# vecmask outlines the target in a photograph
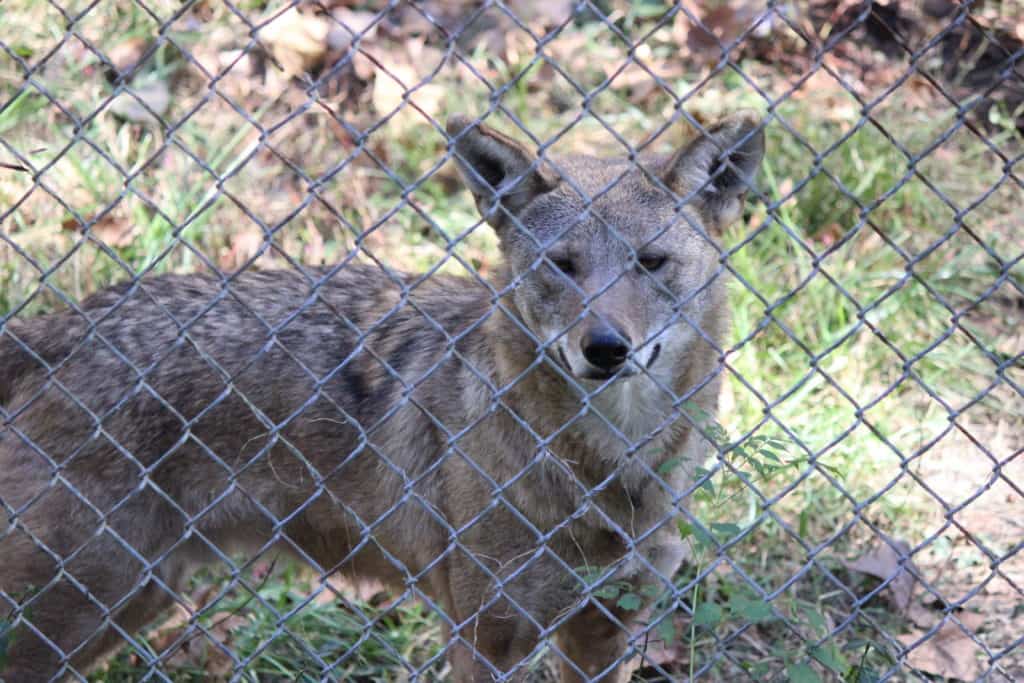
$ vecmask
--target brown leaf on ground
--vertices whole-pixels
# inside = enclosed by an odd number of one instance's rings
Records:
[[[147,38],[135,37],[119,43],[106,52],[106,57],[116,72],[113,76],[126,75],[134,71],[140,63],[150,44]]]
[[[162,81],[152,81],[121,93],[111,100],[108,106],[108,111],[125,120],[136,123],[147,123],[153,125],[161,125],[158,117],[162,117],[167,111],[170,104],[171,95],[168,86]]]
[[[277,62],[287,75],[293,76],[312,70],[321,63],[328,50],[328,38],[333,22],[321,15],[301,12],[293,7],[276,15],[258,31],[257,37],[270,51]]]
[[[905,615],[909,621],[919,628],[924,629],[930,629],[942,615],[917,601],[913,601],[907,610]]]
[[[452,34],[460,47],[469,53],[482,46],[487,54],[507,56],[506,51],[517,35],[532,41],[530,37],[519,25],[524,24],[537,34],[545,34],[548,29],[565,22],[572,16],[574,3],[569,0],[549,0],[543,3],[532,0],[508,0],[504,4],[508,11],[503,11],[496,7],[480,8],[479,3],[471,0],[425,0],[414,7],[410,3],[397,12],[397,31],[404,36],[437,36],[444,33]]]
[[[351,602],[371,603],[375,599],[387,592],[386,587],[380,582],[376,580],[354,580],[337,573],[327,578],[325,589],[314,598],[314,604],[331,604],[340,599]]]
[[[658,60],[653,58],[649,46],[642,45],[637,48],[635,57],[623,69],[620,63],[612,63],[602,66],[606,76],[613,79],[610,86],[618,90],[628,90],[629,101],[639,104],[660,90],[658,79],[666,83],[684,76],[684,67],[679,60]]]
[[[218,260],[221,268],[228,271],[232,271],[239,268],[255,255],[264,244],[264,234],[256,228],[240,231],[231,236],[231,243],[230,248],[223,252]]]
[[[821,116],[831,122],[839,124],[844,131],[849,124],[859,118],[857,103],[844,86],[852,87],[856,84],[845,81],[841,83],[836,77],[824,70],[816,70],[791,94],[791,98],[798,101],[803,100],[813,103],[819,109]]]
[[[391,130],[401,133],[426,122],[426,117],[438,117],[445,95],[444,86],[429,82],[418,74],[411,55],[416,53],[416,48],[412,48],[412,53],[408,49],[403,53],[396,50],[380,58],[381,67],[375,75],[371,101],[379,116],[390,116],[389,125]],[[411,39],[411,43],[417,42]]]
[[[358,37],[361,41],[372,40],[376,35],[377,31],[376,14],[372,12],[354,11],[343,7],[332,10],[328,19],[330,26],[326,39],[330,50],[341,51],[347,50]]]
[[[420,80],[431,83],[435,80],[435,73],[446,59],[446,55],[443,51],[429,45],[423,39],[412,39],[404,42],[404,48],[410,62]]]
[[[505,4],[519,20],[540,31],[566,22],[573,15],[574,3],[570,0],[559,0],[540,2],[533,0],[506,0]]]
[[[957,613],[957,618],[962,622],[963,628],[948,617],[939,630],[925,641],[919,644],[907,653],[906,662],[918,670],[947,678],[968,681],[975,681],[983,671],[976,655],[982,650],[963,629],[974,632],[984,619],[981,615],[968,612]],[[899,640],[906,645],[910,646],[924,636],[928,631],[915,630],[910,633],[899,636]]]
[[[178,604],[169,618],[151,631],[147,636],[151,648],[162,656],[168,664],[175,663],[179,666],[203,668],[208,675],[223,675],[230,672],[233,663],[226,653],[209,640],[208,636],[196,629],[188,630],[194,614],[206,607],[213,596],[218,592],[216,585],[210,584],[199,589],[190,598],[188,607]],[[230,630],[245,624],[245,618],[234,615],[227,619],[222,616],[212,623],[210,633],[223,643],[230,643]]]
[[[100,240],[110,247],[123,247],[129,245],[133,239],[134,225],[126,219],[108,213],[89,228],[90,234],[95,238]],[[61,227],[66,230],[82,231],[83,227],[75,218],[68,218],[61,223]]]
[[[907,616],[914,625],[923,630],[928,631],[941,621],[945,620],[951,623],[951,616],[943,613],[940,607],[931,608],[927,605],[915,601],[907,611]],[[963,610],[957,610],[952,614],[970,631],[975,632],[979,630],[985,622],[985,616],[980,613]]]
[[[246,617],[238,614],[221,612],[213,615],[211,625],[207,627],[206,632],[196,629],[186,634],[185,624],[181,624],[172,630],[161,629],[156,638],[165,638],[166,646],[174,649],[163,660],[167,667],[177,669],[198,669],[203,671],[206,677],[216,680],[223,680],[233,669],[233,661],[224,648],[230,648],[233,642],[232,632],[246,625],[248,621]],[[182,642],[174,646],[174,642],[184,637]]]
[[[885,581],[895,577],[887,586],[885,593],[893,604],[902,613],[909,607],[916,580],[907,567],[917,570],[909,558],[910,546],[906,541],[895,539],[883,539],[862,556],[851,561],[843,560],[844,564],[848,570],[870,575]],[[901,557],[907,557],[905,563],[901,562]]]
[[[685,46],[691,57],[699,61],[714,62],[720,58],[722,48],[731,46],[754,22],[762,10],[754,3],[740,2],[735,0],[704,7],[705,3],[687,2],[684,6],[688,12],[680,12],[676,17],[673,29],[673,36],[680,47]],[[698,21],[691,21],[690,16],[694,17]]]
[[[325,265],[325,244],[322,233],[314,226],[310,226],[306,233],[306,242],[302,249],[302,254],[303,262],[312,265]]]
[[[151,631],[147,636],[151,648],[158,654],[162,654],[172,647],[182,635],[190,619],[190,611],[178,603],[169,618]]]

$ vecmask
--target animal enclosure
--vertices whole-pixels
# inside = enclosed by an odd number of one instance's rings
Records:
[[[716,276],[727,278],[730,325],[717,354],[722,385],[716,414],[704,414],[680,395],[675,402],[709,444],[707,458],[658,523],[690,548],[690,561],[652,587],[622,580],[614,566],[572,566],[578,609],[599,604],[639,618],[632,627],[607,612],[629,635],[624,667],[636,681],[1024,681],[1024,182],[1024,7],[1019,0],[979,2],[500,0],[466,1],[6,0],[0,6],[0,347],[44,359],[13,330],[35,316],[70,310],[93,341],[102,323],[83,302],[108,286],[123,283],[113,309],[166,274],[198,273],[214,281],[222,298],[238,296],[239,275],[282,270],[309,283],[311,298],[289,316],[315,306],[317,289],[362,267],[415,274],[378,326],[414,309],[410,295],[454,274],[482,288],[499,275],[499,240],[457,177],[455,115],[502,132],[545,160],[587,154],[633,160],[671,153],[710,135],[714,122],[739,110],[755,112],[766,153],[737,222],[715,236]],[[349,580],[342,569],[286,554],[288,520],[269,517],[279,540],[255,553],[216,548],[217,561],[172,592],[173,610],[137,632],[118,629],[118,605],[88,598],[119,639],[119,650],[92,672],[75,670],[72,652],[58,651],[67,675],[77,680],[448,680],[454,621],[401,566],[405,589]],[[67,480],[75,452],[47,453],[23,432],[31,400],[0,404],[0,443],[26,443],[53,478],[16,507],[0,497],[0,541],[29,538],[74,582],[73,554],[58,557],[32,530],[33,507]],[[13,591],[0,584],[0,673],[50,594],[53,584]],[[530,681],[552,681],[565,655],[547,632],[519,667]],[[211,311],[175,323],[177,339],[188,339]],[[125,468],[144,472],[137,494],[152,481],[131,450],[120,449]],[[122,546],[141,565],[140,590],[159,561]],[[98,439],[115,416],[113,410],[88,413]],[[665,479],[684,463],[670,457],[646,474]],[[287,439],[290,417],[252,436]],[[446,527],[454,553],[470,525]],[[139,368],[133,392],[149,391],[150,368]],[[63,365],[39,362],[58,390]],[[288,326],[266,324],[267,351]],[[215,502],[187,516],[190,533]],[[318,389],[340,367],[310,374]],[[411,485],[398,507],[421,505]],[[504,486],[493,485],[495,504],[509,505]],[[253,447],[252,464],[266,462],[266,449]],[[496,387],[488,399],[499,403],[509,387]],[[71,485],[82,507],[98,509]],[[411,386],[395,410],[415,400]],[[375,524],[358,540],[373,544]]]

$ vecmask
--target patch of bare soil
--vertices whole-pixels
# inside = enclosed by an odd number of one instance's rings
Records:
[[[923,590],[921,602],[932,608],[953,603],[974,616],[956,627],[960,640],[969,643],[959,654],[977,660],[979,675],[992,666],[991,680],[1024,681],[1024,654],[1018,642],[1024,631],[1024,420],[981,423],[959,422],[960,429],[952,432],[921,457],[917,475],[937,501],[928,528],[936,534],[927,549],[913,556],[916,565],[932,590]],[[918,626],[926,630],[933,625],[921,622]],[[932,670],[939,675],[950,671]]]

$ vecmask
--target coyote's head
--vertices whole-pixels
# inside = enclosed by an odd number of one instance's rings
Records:
[[[497,232],[514,280],[513,301],[524,322],[566,372],[578,380],[605,380],[645,373],[670,381],[673,364],[701,332],[698,328],[707,307],[724,305],[713,296],[722,267],[715,239],[739,215],[743,198],[763,157],[764,137],[758,117],[742,113],[705,128],[703,134],[671,156],[610,159],[585,156],[542,159],[511,138],[457,115],[448,124],[455,158],[483,216]]]

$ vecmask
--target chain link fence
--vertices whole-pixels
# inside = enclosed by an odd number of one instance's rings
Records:
[[[1021,680],[1024,676],[1024,246],[1019,225],[1024,117],[1024,8],[1017,2],[661,2],[488,0],[460,2],[7,2],[0,6],[0,507],[0,680],[28,680]]]

